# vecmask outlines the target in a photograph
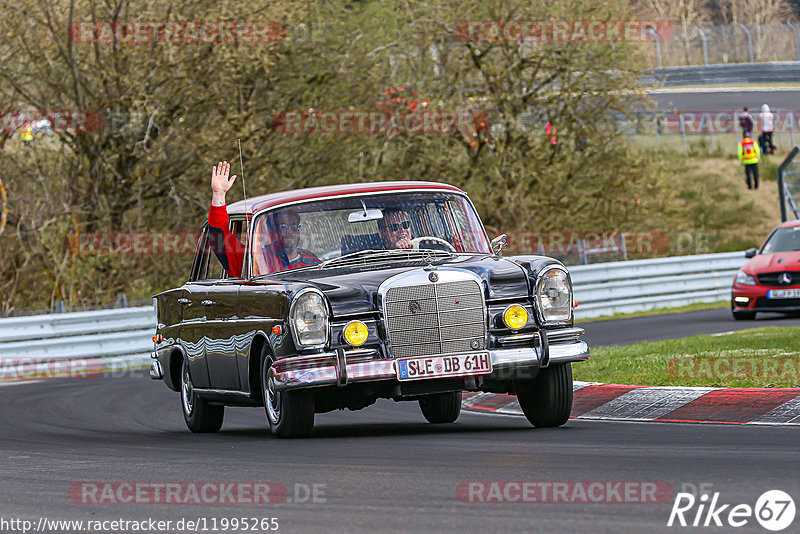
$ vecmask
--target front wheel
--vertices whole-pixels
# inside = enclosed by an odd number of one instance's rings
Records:
[[[305,391],[276,391],[274,378],[270,372],[273,360],[268,354],[262,358],[261,373],[262,391],[266,413],[273,434],[281,438],[302,438],[309,437],[312,433],[314,424],[315,408],[313,394]]]
[[[516,380],[516,390],[519,404],[530,423],[537,427],[556,427],[564,425],[568,420],[571,412],[573,396],[573,382],[570,362],[565,364],[555,365],[542,369],[534,379]]]
[[[424,397],[419,400],[419,404],[423,415],[428,422],[435,424],[453,423],[460,416],[462,392],[450,392],[452,393],[431,394]]]
[[[219,431],[223,423],[224,413],[224,406],[220,405],[213,405],[204,399],[200,398],[194,388],[191,378],[188,362],[184,359],[181,374],[181,400],[182,410],[187,427],[194,433],[210,433]]]

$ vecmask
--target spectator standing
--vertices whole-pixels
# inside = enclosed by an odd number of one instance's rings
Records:
[[[743,133],[744,138],[752,137],[753,132],[754,128],[754,121],[752,115],[749,113],[747,105],[743,109],[743,114],[739,118],[739,123]]]
[[[761,131],[763,138],[763,151],[766,155],[768,153],[770,154],[774,153],[775,147],[773,144],[774,120],[774,115],[767,104],[763,104],[761,107],[760,123]]]
[[[760,155],[760,151],[758,145],[753,141],[751,137],[747,136],[738,144],[738,157],[745,168],[746,182],[749,189],[758,189],[759,181],[758,163]],[[751,175],[753,179],[753,183],[751,185]]]

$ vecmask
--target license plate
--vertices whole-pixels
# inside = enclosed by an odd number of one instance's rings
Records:
[[[769,290],[767,293],[767,299],[779,299],[796,298],[800,298],[800,289],[778,289],[776,290]]]
[[[396,360],[397,377],[399,381],[408,380],[414,380],[455,376],[468,376],[492,373],[491,359],[488,352],[479,352],[481,353],[455,354],[409,358]]]

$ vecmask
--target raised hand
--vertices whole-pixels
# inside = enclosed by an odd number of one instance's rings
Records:
[[[232,187],[237,175],[230,176],[229,179],[230,165],[226,160],[216,165],[212,169],[212,178],[211,182],[212,194],[212,204],[216,206],[221,206],[225,204],[225,194]]]

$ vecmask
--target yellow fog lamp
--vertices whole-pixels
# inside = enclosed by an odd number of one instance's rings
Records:
[[[503,316],[503,320],[506,326],[513,330],[518,330],[524,327],[528,321],[528,313],[522,306],[516,305],[511,305],[505,309]]]
[[[367,326],[362,321],[351,321],[344,328],[343,336],[348,343],[353,346],[359,346],[365,343],[369,334]]]

